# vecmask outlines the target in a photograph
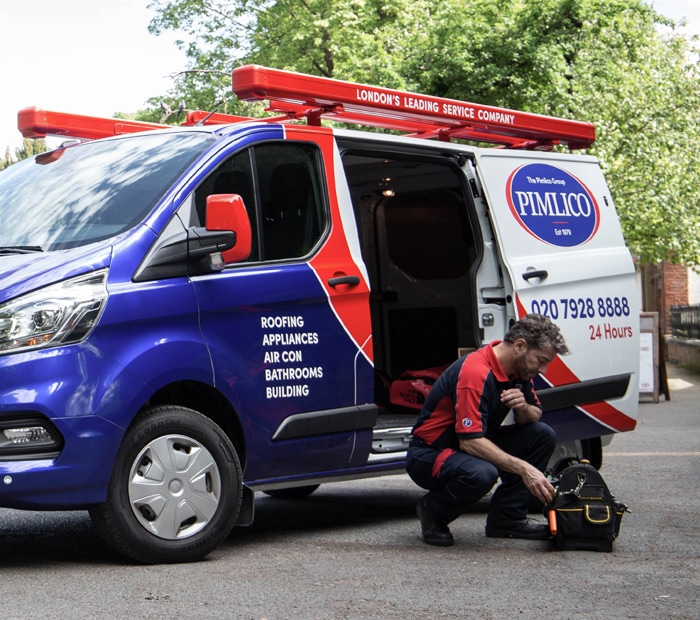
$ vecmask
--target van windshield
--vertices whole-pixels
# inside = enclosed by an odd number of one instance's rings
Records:
[[[57,149],[13,165],[0,173],[0,251],[57,250],[81,246],[112,237],[133,227],[144,219],[168,189],[195,158],[199,156],[216,138],[205,132],[164,132],[153,134],[136,134],[108,140],[91,142]]]

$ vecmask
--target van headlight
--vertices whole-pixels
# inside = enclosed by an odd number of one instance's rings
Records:
[[[47,347],[78,342],[87,337],[97,322],[107,299],[106,282],[107,270],[102,270],[66,280],[19,297],[0,305],[0,354]]]

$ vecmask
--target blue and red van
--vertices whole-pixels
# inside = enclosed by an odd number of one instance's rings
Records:
[[[503,336],[510,322],[531,311],[548,315],[562,328],[572,353],[554,361],[537,385],[546,420],[556,430],[563,452],[576,452],[600,463],[603,445],[614,433],[634,429],[638,402],[639,318],[634,266],[597,159],[565,151],[590,147],[596,134],[589,124],[247,65],[233,71],[233,89],[241,99],[265,99],[278,116],[250,119],[194,111],[185,126],[173,127],[28,109],[19,112],[19,128],[26,137],[61,136],[78,139],[6,169],[0,180],[0,506],[36,510],[88,509],[99,531],[120,553],[140,562],[194,561],[208,554],[237,526],[252,523],[255,491],[303,497],[322,483],[402,472],[411,429],[431,375],[464,353]],[[323,119],[392,130],[385,132],[331,128]]]

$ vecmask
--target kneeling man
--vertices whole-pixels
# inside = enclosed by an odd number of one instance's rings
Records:
[[[547,524],[530,521],[527,515],[532,496],[545,503],[553,497],[554,489],[543,472],[553,452],[556,440],[554,431],[540,420],[542,411],[531,380],[545,369],[557,354],[568,354],[568,348],[558,327],[543,315],[528,314],[512,325],[502,341],[495,341],[456,361],[442,374],[431,389],[413,430],[413,436],[407,455],[407,472],[414,481],[429,492],[417,503],[423,541],[430,545],[449,546],[455,543],[448,524],[485,495],[500,476],[501,482],[493,494],[486,524],[486,536],[546,540],[550,535]],[[515,425],[501,426],[510,410],[514,414]]]

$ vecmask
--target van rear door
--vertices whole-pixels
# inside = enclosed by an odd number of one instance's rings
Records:
[[[500,250],[508,313],[518,317],[530,312],[548,315],[562,330],[572,353],[551,363],[539,391],[547,420],[556,428],[559,440],[582,439],[634,428],[638,401],[639,339],[639,315],[634,265],[625,243],[610,193],[596,159],[592,157],[530,152],[479,150],[476,154],[476,167]]]

